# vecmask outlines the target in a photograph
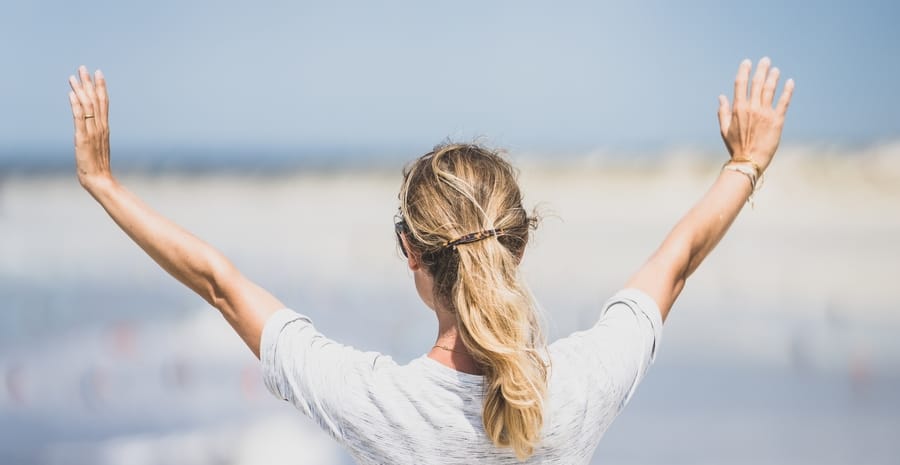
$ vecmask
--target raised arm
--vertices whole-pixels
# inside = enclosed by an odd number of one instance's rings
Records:
[[[98,69],[93,80],[83,65],[79,70],[79,79],[71,75],[69,82],[72,89],[69,95],[75,126],[75,146],[76,166],[79,182],[102,206],[123,231],[166,271],[219,310],[255,355],[259,357],[259,345],[262,328],[268,316],[285,305],[265,290],[242,276],[227,258],[212,247],[154,211],[116,181],[111,172],[110,163],[108,110],[109,106],[106,83],[102,73]]]
[[[733,109],[725,96],[721,95],[718,115],[722,137],[732,157],[728,169],[723,169],[711,188],[677,224],[649,260],[627,283],[627,287],[639,288],[648,294],[657,302],[664,320],[683,287],[686,280],[720,241],[752,193],[755,178],[760,177],[770,163],[778,147],[785,116],[794,87],[792,79],[786,82],[781,96],[773,107],[779,72],[778,68],[772,68],[768,58],[763,58],[758,64],[751,83],[749,97],[747,91],[752,64],[748,59],[741,63],[736,77]]]

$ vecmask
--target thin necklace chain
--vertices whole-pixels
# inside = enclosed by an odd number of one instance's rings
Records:
[[[443,345],[437,344],[432,347],[434,348],[439,348],[448,351],[456,353],[465,354],[466,352],[454,350],[454,349],[445,346]]]

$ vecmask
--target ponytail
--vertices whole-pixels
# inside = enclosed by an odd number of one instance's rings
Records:
[[[459,267],[452,297],[460,334],[464,343],[484,369],[484,391],[483,423],[487,435],[494,444],[503,447],[511,447],[519,459],[523,460],[533,454],[535,445],[539,442],[543,421],[543,401],[547,385],[547,368],[538,348],[543,346],[543,339],[537,319],[533,301],[518,277],[518,257],[513,256],[498,240],[490,239],[458,247]]]

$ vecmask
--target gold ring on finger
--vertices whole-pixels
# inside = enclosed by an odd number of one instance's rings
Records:
[[[87,120],[86,119],[94,118],[96,116],[91,114],[89,115],[85,115],[84,114],[83,119]]]

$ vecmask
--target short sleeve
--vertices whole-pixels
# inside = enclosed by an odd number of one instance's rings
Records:
[[[260,343],[260,357],[265,385],[272,394],[291,403],[339,441],[343,436],[342,424],[353,419],[347,418],[355,412],[352,399],[365,398],[373,382],[375,368],[382,356],[374,352],[362,352],[328,339],[316,330],[309,318],[289,309],[281,309],[269,317],[264,326]]]
[[[654,360],[661,336],[663,322],[657,304],[649,295],[638,289],[628,288],[618,292],[604,304],[604,310],[594,328],[605,341],[601,343],[605,350],[609,350],[612,360],[607,366],[616,377],[625,393],[620,408],[625,406],[633,395],[638,385],[645,375],[647,370]]]
[[[660,312],[654,300],[644,292],[633,288],[627,288],[619,291],[605,303],[599,319],[592,328],[575,333],[560,343],[559,352],[580,359],[577,363],[583,376],[589,380],[589,395],[595,398],[617,399],[614,407],[620,410],[628,403],[653,361],[661,338],[662,321]]]

